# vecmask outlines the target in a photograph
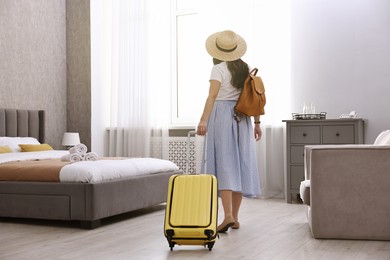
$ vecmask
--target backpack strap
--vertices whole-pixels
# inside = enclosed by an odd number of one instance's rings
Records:
[[[259,94],[263,94],[265,91],[264,85],[260,76],[256,76],[257,72],[258,72],[258,68],[253,68],[249,75],[249,76],[252,80],[252,85],[257,93]]]
[[[258,69],[257,68],[253,68],[255,69],[251,69],[253,70],[248,74],[251,75],[253,74],[255,77],[258,71]]]

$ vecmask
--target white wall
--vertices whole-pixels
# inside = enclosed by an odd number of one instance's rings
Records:
[[[292,81],[292,97],[291,108],[293,112],[301,112],[303,102],[314,102],[318,111],[327,112],[327,118],[337,118],[340,114],[355,110],[359,113],[360,117],[367,119],[365,139],[365,143],[372,143],[382,130],[390,128],[390,118],[387,114],[390,110],[390,28],[390,0],[293,0],[292,5],[292,25],[291,29],[292,39],[291,57],[292,61],[291,73]]]

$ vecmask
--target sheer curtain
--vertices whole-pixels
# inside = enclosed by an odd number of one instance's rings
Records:
[[[261,141],[257,143],[257,152],[262,194],[261,198],[283,198],[285,195],[285,168],[284,125],[281,120],[291,118],[290,97],[290,21],[290,6],[291,4],[289,0],[264,0],[260,1],[252,0],[254,22],[251,27],[252,32],[262,32],[253,34],[251,38],[255,51],[249,55],[250,64],[254,64],[258,67],[265,84],[267,99],[266,114],[261,117],[262,124],[263,137]]]
[[[108,129],[107,156],[147,156],[164,157],[162,145],[166,143],[170,112],[170,73],[168,73],[170,64],[170,5],[164,1],[142,0],[117,0],[115,1],[102,1],[98,4],[100,12],[98,16],[103,21],[99,21],[105,29],[100,32],[100,40],[105,42],[101,47],[101,59],[103,63],[100,78],[105,82],[103,87],[107,89],[104,100],[109,103]]]
[[[146,21],[147,21],[145,29],[146,33],[146,40],[145,45],[147,49],[147,76],[145,79],[145,83],[149,90],[149,113],[151,132],[151,139],[150,148],[152,157],[159,158],[168,159],[168,145],[169,132],[168,130],[171,125],[172,93],[172,81],[175,80],[175,75],[172,71],[172,52],[175,52],[171,43],[173,38],[171,28],[172,11],[171,8],[171,1],[144,0],[147,11]]]
[[[145,52],[144,48],[145,40],[144,30],[145,26],[144,22],[145,18],[144,8],[142,0],[119,0],[111,2],[112,6],[111,57],[111,87],[110,127],[116,128],[116,131],[109,131],[109,156],[149,156],[149,130],[150,128],[148,112],[148,89],[145,85]]]

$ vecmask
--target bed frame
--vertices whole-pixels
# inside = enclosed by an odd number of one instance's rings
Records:
[[[83,228],[91,229],[100,226],[101,219],[135,210],[153,206],[161,203],[166,202],[168,180],[171,175],[183,173],[180,171],[175,171],[142,176],[131,177],[118,180],[113,180],[96,183],[67,183],[0,181],[0,217],[32,218],[39,219],[66,220],[78,220]],[[45,140],[45,110],[30,110],[0,109],[0,136],[21,137],[36,137],[42,144]]]

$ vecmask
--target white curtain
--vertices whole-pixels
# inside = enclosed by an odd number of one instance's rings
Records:
[[[170,110],[170,74],[160,68],[169,68],[170,48],[167,44],[170,40],[169,11],[170,5],[164,7],[159,1],[147,0],[116,0],[102,2],[104,10],[102,14],[103,23],[109,28],[102,33],[102,40],[106,41],[104,59],[107,63],[103,72],[109,80],[106,81],[109,95],[108,100],[110,106],[108,140],[108,156],[149,156],[153,153],[161,158],[164,150],[162,146],[164,142],[160,141],[158,146],[151,146],[152,137],[167,138]],[[158,14],[158,11],[164,12],[166,8],[164,15]],[[155,153],[157,148],[159,152]]]
[[[144,84],[145,71],[144,30],[144,8],[142,0],[117,0],[111,2],[112,6],[111,44],[111,83],[110,88],[111,92],[110,123],[110,127],[117,130],[109,132],[109,156],[149,156],[149,128],[148,105],[149,101],[147,92],[148,90]]]
[[[267,125],[262,127],[263,136],[261,141],[257,145],[256,149],[259,169],[261,190],[261,198],[283,198],[285,195],[284,189],[285,191],[284,160],[285,155],[284,150],[284,130],[283,126]]]
[[[265,109],[266,114],[261,117],[261,123],[263,134],[263,139],[257,143],[257,152],[262,195],[261,193],[261,198],[284,198],[285,194],[285,167],[284,126],[283,119],[291,119],[290,97],[291,99],[290,80],[290,9],[291,2],[288,0],[252,0],[254,17],[254,21],[251,25],[251,31],[260,33],[254,33],[249,41],[255,50],[249,57],[250,63],[259,67],[260,74],[263,78],[266,90],[267,102]]]
[[[172,86],[171,82],[173,81],[174,74],[172,74],[172,53],[173,51],[171,42],[173,38],[171,27],[172,12],[171,11],[171,1],[167,0],[143,0],[147,12],[145,28],[146,36],[145,48],[147,49],[147,56],[145,59],[147,62],[147,75],[145,79],[145,84],[149,90],[149,113],[151,132],[151,142],[150,144],[152,157],[168,159],[168,145],[169,129],[171,122]]]

